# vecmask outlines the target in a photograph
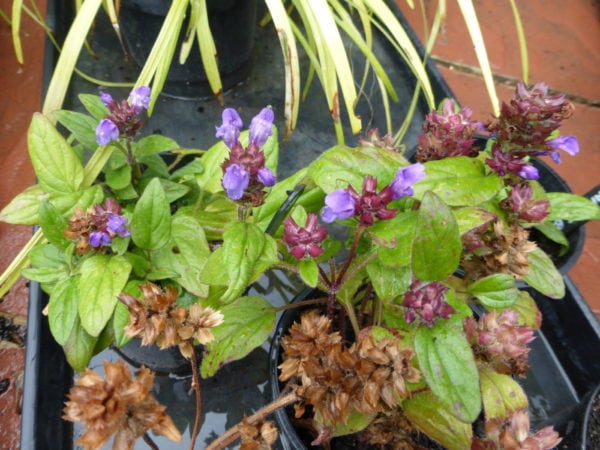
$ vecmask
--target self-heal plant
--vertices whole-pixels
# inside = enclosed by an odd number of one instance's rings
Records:
[[[109,93],[81,98],[90,115],[59,110],[56,118],[72,134],[67,141],[44,116],[35,115],[30,130],[30,153],[39,183],[21,194],[0,213],[5,221],[40,225],[24,276],[39,282],[49,296],[47,311],[51,331],[72,366],[82,374],[70,396],[65,416],[88,424],[83,443],[92,447],[115,434],[127,449],[148,429],[179,439],[163,408],[149,396],[150,373],[142,368],[135,379],[120,365],[107,365],[107,380],[85,370],[90,358],[109,344],[119,348],[132,339],[164,349],[175,347],[191,362],[196,414],[190,437],[192,448],[202,421],[200,379],[214,376],[224,364],[243,358],[270,338],[278,311],[298,308],[298,319],[282,340],[279,380],[287,385],[285,393],[209,444],[209,450],[220,449],[241,437],[244,448],[270,448],[278,433],[266,417],[276,409],[292,404],[295,416],[311,426],[315,445],[352,432],[360,442],[414,448],[422,432],[448,448],[551,448],[561,440],[550,426],[538,431],[530,430],[525,393],[512,377],[527,374],[529,345],[541,321],[532,296],[516,287],[519,279],[551,297],[561,297],[562,278],[550,260],[529,237],[533,227],[561,243],[560,234],[549,227],[553,219],[583,220],[598,218],[598,207],[576,195],[544,193],[532,158],[560,151],[575,152],[576,142],[556,135],[557,127],[572,110],[564,98],[550,97],[540,84],[531,90],[521,87],[499,117],[484,126],[450,101],[427,116],[414,164],[390,138],[372,130],[356,147],[339,145],[324,151],[318,159],[284,179],[277,179],[278,142],[273,110],[267,107],[256,113],[247,130],[238,111],[226,107],[215,130],[216,144],[207,149],[184,149],[166,135],[142,135],[142,114],[148,106],[149,90],[141,86],[130,93],[128,100],[115,101]],[[307,300],[276,307],[250,287],[269,271],[283,272],[313,289]],[[103,398],[119,407],[98,417],[83,410],[87,399],[99,410]],[[489,131],[489,144],[479,146],[475,134]]]

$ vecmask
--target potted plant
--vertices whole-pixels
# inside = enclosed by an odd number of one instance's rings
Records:
[[[39,183],[18,196],[2,213],[2,218],[40,224],[42,232],[25,275],[40,282],[50,295],[48,311],[51,332],[64,349],[71,366],[83,372],[91,356],[113,341],[119,347],[133,335],[164,348],[176,345],[191,362],[197,402],[192,444],[200,422],[200,379],[212,376],[226,363],[242,358],[265,341],[271,333],[278,309],[260,296],[247,294],[248,287],[270,268],[291,272],[321,292],[317,297],[286,308],[323,304],[323,310],[306,312],[285,338],[281,380],[290,381],[291,393],[274,401],[277,408],[295,402],[297,415],[311,412],[318,444],[336,436],[364,431],[374,443],[386,438],[390,423],[408,423],[450,448],[461,448],[472,441],[486,448],[538,442],[547,449],[559,439],[550,429],[528,434],[525,393],[510,375],[526,373],[528,345],[540,321],[533,297],[516,287],[519,278],[550,297],[561,298],[564,282],[548,257],[527,238],[527,227],[546,219],[549,205],[554,218],[598,219],[598,206],[576,195],[547,195],[540,186],[522,184],[535,178],[527,158],[535,152],[556,150],[556,141],[550,135],[560,124],[552,107],[569,108],[535,87],[530,91],[520,86],[515,101],[521,108],[486,126],[493,134],[489,154],[472,155],[473,133],[483,127],[446,103],[443,112],[429,115],[422,141],[436,149],[458,148],[463,153],[411,164],[389,138],[372,131],[355,149],[338,144],[306,167],[277,182],[277,136],[270,107],[261,110],[242,134],[243,120],[234,109],[225,109],[215,135],[223,140],[205,152],[181,148],[168,136],[138,136],[150,97],[149,87],[134,88],[127,100],[114,100],[110,94],[80,96],[89,115],[65,111],[55,113],[61,123],[72,132],[73,147],[41,114],[34,117],[29,134],[29,150]],[[178,439],[176,429],[148,393],[152,377],[144,368],[134,380],[121,365],[106,364],[107,382],[88,370],[76,383],[65,413],[70,420],[84,420],[89,427],[81,442],[93,449],[115,432],[128,448],[136,437],[144,436],[151,415],[154,431]],[[551,125],[526,155],[502,134],[520,120],[519,139],[539,131],[527,108],[536,107],[536,117],[544,116],[539,106],[550,108]],[[271,445],[274,431],[260,413],[212,445],[212,449],[243,433],[247,442]],[[106,395],[113,395],[118,408],[109,415],[90,415],[84,404],[105,405]],[[483,406],[486,435],[474,436],[471,428]],[[197,361],[193,343],[205,345],[201,363]],[[94,152],[84,170],[81,159],[86,149]],[[508,169],[498,174],[497,164],[509,158]],[[158,154],[170,150],[175,160],[168,162]],[[134,411],[124,420],[120,412]],[[328,230],[324,224],[341,224]]]

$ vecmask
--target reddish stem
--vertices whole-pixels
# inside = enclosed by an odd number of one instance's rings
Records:
[[[192,341],[192,355],[191,359],[192,371],[193,376],[192,379],[192,386],[195,392],[196,402],[196,410],[193,429],[190,440],[190,445],[189,449],[193,450],[195,446],[195,442],[197,438],[199,432],[201,415],[201,393],[200,378],[198,368],[198,363],[194,347]]]

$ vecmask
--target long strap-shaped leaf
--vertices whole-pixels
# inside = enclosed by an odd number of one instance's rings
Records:
[[[407,33],[402,27],[397,18],[383,0],[348,0],[358,8],[364,8],[365,5],[390,32],[397,44],[404,52],[406,62],[413,73],[421,83],[425,97],[430,108],[434,109],[436,104],[428,75],[416,49]]]
[[[159,93],[162,89],[174,54],[177,42],[189,0],[174,0],[166,16],[162,26],[144,66],[134,86],[149,85],[152,80],[152,96],[147,113],[151,114]]]
[[[300,93],[300,74],[298,54],[295,38],[290,25],[289,18],[285,10],[282,0],[264,0],[267,6],[276,29],[282,50],[285,66],[285,107],[284,112],[286,132],[285,130],[285,137],[289,136],[295,128],[298,114]]]
[[[81,7],[72,24],[66,37],[64,44],[47,90],[47,92],[42,111],[54,124],[55,120],[52,116],[52,112],[61,108],[79,55],[82,48],[91,25],[102,3],[102,0],[86,0]]]
[[[200,49],[200,53],[204,69],[210,86],[213,93],[220,97],[222,93],[222,83],[218,67],[216,46],[210,28],[206,0],[199,0],[199,14],[198,21],[195,28],[195,32]]]
[[[494,116],[498,116],[500,111],[498,98],[496,92],[491,69],[485,45],[481,31],[472,0],[457,0],[458,4],[460,8],[472,41],[481,70],[491,103]]]
[[[12,6],[11,19],[11,29],[13,44],[16,56],[19,63],[23,64],[24,61],[20,36],[21,11],[23,2],[23,0],[13,0]]]

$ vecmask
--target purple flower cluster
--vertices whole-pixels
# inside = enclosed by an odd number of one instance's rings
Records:
[[[501,204],[504,209],[511,212],[519,219],[528,222],[542,222],[549,214],[549,201],[545,199],[543,200],[533,200],[533,190],[530,184],[526,183],[523,183],[513,186],[507,198]]]
[[[423,124],[423,128],[418,140],[416,159],[421,162],[442,159],[455,156],[477,156],[478,150],[473,145],[475,141],[473,137],[476,132],[483,130],[483,124],[479,121],[471,120],[472,110],[467,107],[463,108],[459,112],[455,112],[455,101],[446,98],[442,105],[442,114],[434,111],[427,115]]]
[[[100,97],[101,101],[106,105],[110,112],[110,114],[104,117],[99,123],[96,129],[96,142],[100,145],[106,145],[122,136],[129,138],[133,138],[143,123],[139,118],[138,115],[149,107],[151,89],[147,86],[141,86],[131,91],[128,101],[124,100],[117,102],[113,99],[111,95],[105,92],[101,92]]]
[[[216,137],[222,138],[224,142],[230,150],[229,156],[222,165],[223,175],[222,184],[229,198],[236,201],[241,199],[256,206],[262,204],[264,194],[263,187],[272,187],[276,182],[276,178],[273,172],[265,166],[265,157],[261,148],[272,134],[272,127],[275,113],[269,108],[264,108],[252,119],[249,129],[249,143],[245,149],[239,141],[240,132],[243,122],[236,110],[231,108],[226,108],[222,114],[222,125],[216,128]]]
[[[543,83],[537,83],[529,91],[523,82],[519,82],[513,96],[509,103],[503,102],[500,117],[489,124],[488,129],[496,139],[497,148],[493,150],[492,158],[487,159],[486,163],[500,175],[512,174],[525,179],[539,179],[537,169],[530,165],[527,159],[531,156],[549,155],[558,165],[561,161],[560,150],[572,155],[579,153],[579,146],[576,136],[563,136],[551,138],[561,125],[563,120],[571,116],[573,110],[573,106],[564,95],[549,96],[547,86]]]
[[[406,308],[405,315],[405,320],[409,323],[419,320],[429,327],[433,326],[436,319],[440,318],[447,319],[454,311],[453,307],[446,302],[445,295],[449,288],[438,282],[432,282],[428,283],[418,280],[414,280],[411,284],[409,290],[405,293],[402,305]]]
[[[325,205],[320,216],[324,222],[328,223],[349,218],[355,216],[359,218],[361,224],[372,225],[375,219],[386,220],[395,217],[397,210],[386,208],[391,201],[404,197],[413,195],[413,185],[425,176],[424,166],[418,163],[399,169],[393,181],[377,193],[377,178],[370,176],[365,177],[361,195],[350,185],[347,189],[339,189],[328,194],[325,198]]]
[[[305,227],[301,227],[295,222],[293,218],[289,217],[284,221],[284,233],[282,239],[288,246],[291,255],[298,259],[302,259],[306,257],[316,258],[323,253],[323,248],[320,246],[327,235],[326,228],[318,224],[318,215],[310,213],[307,218]]]
[[[92,247],[97,248],[101,246],[109,246],[115,236],[126,237],[130,236],[130,232],[127,226],[128,221],[125,217],[121,215],[121,207],[113,198],[107,198],[104,206],[100,204],[95,205],[93,213],[90,215],[94,231],[90,232],[89,237],[89,243]]]

